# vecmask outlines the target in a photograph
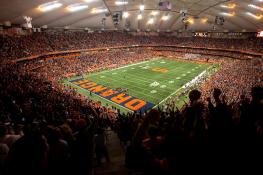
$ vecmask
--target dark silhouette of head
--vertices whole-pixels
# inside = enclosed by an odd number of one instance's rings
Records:
[[[213,96],[215,100],[219,100],[219,98],[222,92],[220,89],[216,88],[214,88],[213,92]]]
[[[253,87],[251,93],[252,97],[252,101],[256,103],[260,103],[260,102],[263,98],[263,87],[256,86],[258,87]]]
[[[196,90],[192,90],[189,94],[189,98],[191,102],[194,102],[198,100],[198,98],[199,100],[201,96],[201,92],[195,89]]]

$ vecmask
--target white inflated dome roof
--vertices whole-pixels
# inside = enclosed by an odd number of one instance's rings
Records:
[[[112,17],[113,14],[118,13],[122,16],[118,29],[123,29],[128,28],[131,30],[171,31],[184,29],[187,22],[188,26],[187,29],[195,31],[208,31],[214,29],[225,31],[225,30],[234,31],[255,31],[263,29],[263,0],[170,0],[172,10],[160,10],[159,3],[167,0],[79,0],[58,0],[53,4],[56,8],[52,9],[45,4],[56,0],[0,0],[0,22],[3,26],[7,20],[14,24],[21,24],[25,22],[22,16],[28,16],[32,17],[32,23],[34,27],[41,27],[45,25],[49,28],[59,27],[63,28],[67,26],[70,28],[82,28],[99,29],[103,28],[108,29],[115,29]],[[215,20],[216,16],[223,17],[224,21],[221,25],[215,25]],[[182,12],[186,12],[185,23],[182,22]],[[144,10],[139,9],[141,4],[144,4]],[[138,19],[138,14],[141,14],[142,20]],[[103,23],[103,18],[105,18]]]

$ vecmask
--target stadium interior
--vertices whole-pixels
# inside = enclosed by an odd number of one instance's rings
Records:
[[[234,173],[262,174],[263,156],[263,0],[33,0],[0,0],[0,7],[0,175],[26,174],[31,175],[63,174],[75,175],[164,175]]]

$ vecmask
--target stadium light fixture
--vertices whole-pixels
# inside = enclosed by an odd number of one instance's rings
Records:
[[[232,17],[235,16],[235,12],[231,12],[229,13],[225,12],[221,12],[221,15]]]
[[[187,21],[188,23],[193,24],[194,24],[194,19],[192,18],[188,18]]]
[[[257,35],[257,37],[263,37],[263,31],[259,31]]]
[[[256,15],[250,12],[246,12],[246,14],[258,20],[262,19],[263,17],[263,15],[259,14],[261,15]]]
[[[163,15],[165,16],[162,16],[161,20],[166,21],[170,18],[169,17],[168,15]]]
[[[139,14],[137,17],[138,20],[141,20],[142,18],[142,14]]]
[[[263,11],[263,7],[258,6],[253,4],[248,4],[249,7],[259,10]]]
[[[233,9],[237,6],[236,5],[235,3],[230,3],[226,5],[222,4],[221,6],[222,8]]]
[[[83,10],[89,7],[88,6],[88,5],[81,3],[75,3],[77,4],[73,4],[68,6],[67,7],[66,9],[71,12],[74,12]]]
[[[145,7],[142,3],[139,7],[140,11],[143,11]]]
[[[155,16],[159,14],[159,12],[157,11],[153,11],[152,10],[151,15]]]
[[[43,12],[45,12],[53,10],[62,6],[64,4],[57,2],[59,1],[53,1],[51,2],[45,3],[39,6],[38,9]]]
[[[91,11],[92,15],[93,14],[103,13],[109,11],[105,8],[93,8]]]
[[[208,18],[202,18],[201,21],[201,23],[205,24],[206,22],[207,24]]]
[[[115,5],[119,5],[117,6],[123,5],[127,5],[128,3],[128,1],[124,0],[123,1],[119,0],[117,0],[116,2],[115,0]]]
[[[150,18],[147,23],[149,24],[153,24],[154,23],[154,19],[152,18]]]
[[[123,12],[123,18],[128,18],[129,17],[129,13],[127,12]]]
[[[97,0],[82,0],[85,2],[89,3],[99,1]]]

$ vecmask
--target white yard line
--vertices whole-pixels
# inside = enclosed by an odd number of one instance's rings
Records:
[[[134,82],[127,79],[126,78],[124,82],[121,83],[124,84],[134,87],[145,90],[144,88],[138,87],[140,86],[124,83],[127,82],[133,83]],[[158,80],[154,80],[146,81],[142,80],[140,76],[140,79],[138,79],[135,81],[141,82],[145,82],[149,85],[155,81],[156,81]],[[105,79],[107,80],[111,80],[115,82],[117,82],[121,80],[119,79],[117,80],[113,78],[109,77],[106,76]],[[166,89],[161,89],[159,90],[166,92],[164,91],[171,90],[171,88],[170,88],[164,88]],[[127,75],[128,78],[130,76],[135,77],[139,77],[139,75],[137,76]],[[96,81],[96,77],[94,80]],[[170,78],[169,80],[171,80]],[[168,79],[167,80],[168,82]]]
[[[141,62],[128,65],[121,67],[110,70],[110,71],[115,70],[116,70],[128,67],[140,64],[149,62],[150,61],[159,60],[157,59],[162,59],[162,57],[158,57],[160,58],[153,58],[153,59]]]
[[[163,58],[161,57],[157,58],[156,58],[149,60],[145,61],[132,64],[131,64],[121,67],[113,69],[103,71],[103,70],[100,71],[96,73],[91,73],[91,75],[96,75],[102,73],[116,70],[125,68],[130,67],[132,66],[141,64],[146,63],[150,61],[161,59]]]
[[[158,104],[156,106],[160,105],[163,101],[167,100],[169,97],[173,95],[181,89],[182,89],[183,86],[185,86],[188,82],[186,83],[180,88],[178,89],[163,100]],[[154,99],[154,101],[159,98],[156,97],[153,97],[152,94],[150,95],[143,93],[143,96],[146,96],[151,99]],[[141,90],[146,91],[144,88],[141,88],[135,85],[133,85],[122,82],[122,84],[124,84],[141,89]],[[159,87],[158,92],[160,91],[163,92],[168,92],[166,91],[171,90],[171,88],[160,89]],[[155,80],[145,81],[141,79],[139,79],[136,81],[143,82],[152,83],[153,81],[157,81]],[[117,82],[116,80],[112,78],[107,76],[108,77],[104,77],[107,79],[112,81]],[[146,61],[138,63],[132,64],[135,65],[148,62],[153,60],[148,60],[150,61]],[[96,73],[97,74],[101,74],[99,73],[112,71],[114,70],[107,70],[109,71],[104,71]],[[162,79],[162,81],[168,81],[172,79],[170,79]],[[132,66],[130,65],[126,65],[128,66],[120,67],[122,68]],[[126,75],[129,76],[137,77],[136,75]],[[175,70],[170,70],[172,71],[170,72],[177,71],[176,68]],[[133,81],[130,81],[126,79],[125,81],[131,82]],[[160,59],[162,58],[157,58],[154,60]],[[138,76],[141,78],[145,76]],[[92,75],[90,76],[92,77],[94,75],[96,75],[94,74]],[[199,73],[198,77],[200,75]],[[177,80],[175,79],[174,79],[175,81]],[[120,69],[120,68],[116,68],[119,69]],[[141,94],[140,92],[139,94]],[[140,70],[139,71],[140,73]],[[95,79],[96,81],[96,78]]]
[[[141,79],[143,76],[139,75],[138,76],[134,75],[127,75],[128,77],[130,76],[135,77],[139,77],[141,78],[136,81],[141,82],[145,82],[150,84],[151,83],[158,80],[155,79],[153,81],[151,78],[150,81],[145,81]],[[134,87],[144,90],[146,89],[142,88],[141,88],[135,85],[133,85],[122,82],[122,84],[124,84]],[[158,89],[158,91],[165,92],[167,92],[167,90],[171,90],[171,88],[168,88],[168,87],[164,89]],[[106,76],[105,79],[111,80],[115,82],[119,81],[117,80],[116,80],[110,77]],[[159,81],[168,81],[172,80],[176,81],[176,79],[163,79]],[[133,82],[126,79],[125,80],[125,81],[130,82],[132,83]],[[142,94],[147,96],[150,97],[149,95],[144,94]],[[151,96],[151,99],[152,98],[157,99],[155,98]],[[96,78],[95,79],[96,81]]]
[[[131,76],[132,77],[139,77],[141,78],[137,80],[137,81],[149,83],[149,84],[155,81],[160,81],[155,79],[150,79],[147,77],[145,77],[142,75],[143,71],[139,70],[136,71],[139,73],[135,73],[132,75],[133,74],[128,74],[127,77]],[[162,82],[167,81],[174,80],[176,79],[166,78],[162,78],[161,80]],[[166,73],[166,75],[170,75],[168,74],[172,75],[171,73],[176,72],[174,71],[178,71],[178,69],[172,69],[174,70],[170,70],[169,73]],[[88,77],[93,77],[93,75],[98,75],[97,74],[99,73],[91,75]],[[173,68],[173,66],[169,67],[167,68]],[[182,66],[182,68],[184,67],[186,66]],[[124,81],[128,81],[127,79]],[[108,77],[107,75],[105,78]],[[102,71],[101,73],[103,73]],[[96,76],[95,77],[96,80]],[[146,80],[148,81],[145,81]]]
[[[147,78],[149,77],[145,77],[140,73],[143,73],[143,71],[141,71],[140,69],[136,71],[139,73],[135,73],[132,75],[128,74],[130,75],[127,75],[127,77],[130,76],[136,77],[136,74],[139,78],[140,76],[140,80],[145,82],[150,83],[154,81],[158,81],[155,79],[154,80]],[[171,73],[178,71],[178,70],[176,67],[174,70],[174,66],[169,67],[169,66],[166,68],[171,69],[173,70],[169,70],[169,72],[164,75],[174,75]],[[170,78],[162,78],[162,81],[169,81],[172,79]],[[187,67],[187,65],[183,66],[180,68],[183,69],[185,67]],[[160,76],[163,74],[158,75]],[[148,81],[145,81],[146,80]]]
[[[134,85],[126,83],[124,82],[131,82],[133,81],[124,80],[126,81],[121,83],[129,86],[134,87],[135,87],[144,91],[147,91],[147,89],[142,88],[136,85]],[[139,94],[150,97],[151,99],[155,99],[155,100],[159,98],[155,97],[154,97],[150,95],[144,93],[136,92]],[[107,77],[109,78],[105,78],[112,81],[116,82],[119,81],[114,79]],[[159,89],[162,91],[166,92],[166,90],[164,89]],[[127,93],[130,95],[132,94]]]
[[[88,74],[84,76],[85,78],[89,77],[93,77],[94,76],[96,80],[96,76],[100,74],[104,74],[105,72],[109,72],[120,69],[128,67],[135,65],[141,64],[144,63],[155,60],[161,59],[163,58],[156,58],[154,59],[142,62],[129,65],[122,67],[117,68],[115,69],[102,71],[100,72]],[[139,74],[139,76],[136,72],[134,75],[127,75],[127,77],[132,76],[132,77],[136,77],[137,74],[140,78],[140,80],[138,79],[137,81],[149,83],[153,83],[152,82],[157,80],[155,79],[156,80],[152,80],[147,77],[142,76],[142,74]],[[170,73],[176,72],[174,71],[178,71],[178,69],[173,69],[169,71],[166,75],[173,75]],[[170,78],[166,79],[167,78],[162,78],[162,81],[168,81],[172,80]],[[168,70],[170,68],[173,68],[173,66],[168,66]],[[137,72],[142,72],[139,70],[137,70]],[[182,68],[185,67],[184,65]]]

